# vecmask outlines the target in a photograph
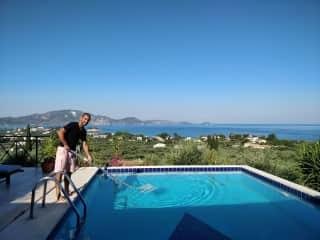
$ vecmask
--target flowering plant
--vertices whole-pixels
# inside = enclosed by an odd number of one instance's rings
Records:
[[[114,141],[113,144],[113,153],[112,158],[109,162],[108,160],[108,165],[113,166],[122,166],[123,164],[120,157],[120,142],[116,141]]]

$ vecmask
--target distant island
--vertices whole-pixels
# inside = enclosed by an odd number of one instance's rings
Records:
[[[28,124],[32,126],[62,126],[71,121],[78,121],[83,111],[75,110],[59,110],[43,113],[38,113],[25,116],[17,117],[6,117],[0,118],[0,127],[9,127],[24,126]],[[107,116],[100,115],[96,115],[92,114],[92,118],[89,124],[94,126],[109,125],[164,125],[189,124],[193,124],[188,122],[178,122],[166,120],[141,120],[135,117],[128,117],[120,119],[114,119]]]

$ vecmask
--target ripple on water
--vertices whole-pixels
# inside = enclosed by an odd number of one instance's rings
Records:
[[[131,188],[122,189],[116,194],[115,205],[115,209],[138,208],[165,208],[208,205],[213,204],[215,198],[219,197],[220,188],[224,187],[216,181],[213,177],[209,176],[206,178],[198,178],[196,177],[188,179],[182,179],[183,184],[179,183],[175,185],[166,186],[165,181],[161,183],[152,183],[154,189],[148,192],[138,191],[139,186],[135,186],[135,190]]]

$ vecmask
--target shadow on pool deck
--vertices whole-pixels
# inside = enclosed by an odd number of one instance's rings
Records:
[[[41,168],[23,168],[24,172],[15,175],[11,177],[11,183],[8,187],[4,182],[0,184],[0,232],[18,216],[22,213],[28,208],[30,204],[31,194],[32,189],[37,181],[43,176]],[[48,186],[53,187],[49,185],[49,183]]]

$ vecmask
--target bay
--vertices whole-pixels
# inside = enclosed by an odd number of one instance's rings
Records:
[[[221,124],[199,125],[194,124],[190,125],[141,125],[137,126],[133,125],[123,125],[93,126],[99,128],[99,133],[114,133],[120,131],[125,131],[134,134],[142,134],[146,136],[154,136],[164,132],[170,134],[171,136],[176,133],[183,137],[196,137],[217,134],[221,134],[228,136],[231,134],[251,134],[257,136],[267,136],[273,133],[280,139],[295,140],[316,141],[320,140],[320,124]]]

